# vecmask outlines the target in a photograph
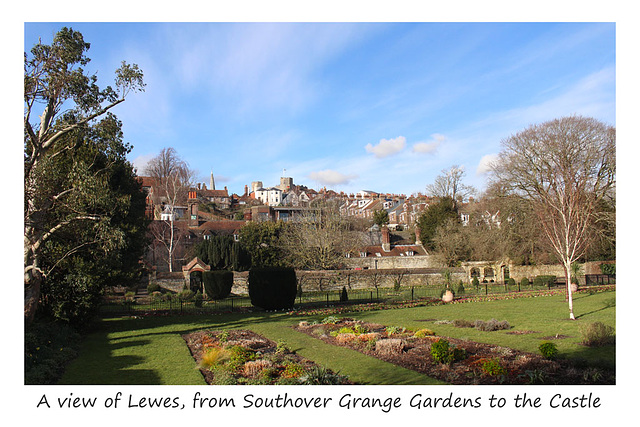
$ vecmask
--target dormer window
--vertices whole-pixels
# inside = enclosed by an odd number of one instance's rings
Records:
[[[360,252],[360,256],[361,258],[365,258],[367,255],[367,253],[365,252]]]

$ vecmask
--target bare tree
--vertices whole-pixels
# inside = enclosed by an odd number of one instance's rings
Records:
[[[190,169],[186,161],[180,158],[174,148],[162,148],[159,155],[149,161],[145,168],[145,174],[154,179],[153,203],[160,208],[159,219],[165,224],[151,228],[154,238],[164,246],[167,252],[167,260],[170,272],[173,271],[174,254],[178,246],[180,235],[175,223],[177,207],[186,204],[189,190],[195,181],[195,172]]]
[[[437,197],[444,198],[449,197],[453,199],[454,207],[457,207],[458,202],[476,193],[474,186],[465,185],[462,181],[465,174],[464,168],[454,164],[450,169],[443,169],[440,175],[436,177],[434,183],[427,185],[426,190],[428,195],[432,197]]]
[[[357,252],[362,245],[361,234],[351,228],[351,224],[347,218],[340,216],[336,210],[328,208],[310,210],[307,214],[297,217],[296,221],[289,224],[280,237],[279,244],[284,253],[288,256],[292,264],[299,268],[306,269],[331,269],[340,268],[344,263],[347,254]]]
[[[493,177],[521,197],[523,201],[530,204],[550,245],[561,261],[565,271],[570,318],[574,319],[571,284],[571,264],[583,256],[590,242],[591,231],[597,217],[599,203],[615,191],[616,173],[615,141],[616,129],[591,118],[573,116],[558,119],[532,126],[502,141],[503,149],[497,162],[493,164]]]

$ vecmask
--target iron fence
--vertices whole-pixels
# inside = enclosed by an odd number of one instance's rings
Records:
[[[441,298],[445,288],[441,286],[416,286],[395,288],[346,289],[346,299],[341,290],[305,292],[295,298],[295,309],[334,306],[344,304],[385,303],[398,303]],[[100,309],[100,313],[104,315],[131,315],[152,313],[157,314],[182,314],[208,312],[217,313],[246,311],[253,308],[249,296],[233,296],[220,300],[206,300],[196,306],[195,300],[183,300],[176,298],[165,300],[157,300],[145,299],[134,301],[130,300],[103,304]],[[564,283],[536,285],[531,280],[530,285],[523,286],[519,284],[511,285],[507,283],[481,283],[477,286],[469,285],[461,287],[453,284],[450,288],[457,297],[468,297],[540,290],[563,289]],[[599,278],[597,285],[608,285],[603,278]]]

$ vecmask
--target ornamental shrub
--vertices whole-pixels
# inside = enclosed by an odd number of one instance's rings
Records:
[[[580,330],[583,338],[582,343],[587,346],[601,346],[615,343],[615,329],[601,322],[595,322],[581,327]]]
[[[489,359],[484,361],[481,366],[482,372],[490,376],[506,376],[507,372],[506,368],[502,366],[499,359],[495,358],[493,359]]]
[[[297,287],[296,275],[293,268],[273,268],[254,268],[249,271],[248,282],[249,295],[251,300],[252,305],[267,310],[278,310],[292,308],[295,302]]]
[[[155,292],[159,292],[160,291],[160,287],[157,282],[152,282],[148,284],[147,287],[148,294],[151,294]]]
[[[479,280],[477,276],[474,276],[472,280],[472,284],[477,291],[479,287]]]
[[[534,278],[534,283],[533,281],[534,286],[539,287],[550,287],[555,285],[556,281],[556,276],[550,275],[539,275]]]
[[[429,336],[434,336],[435,334],[436,333],[431,330],[427,329],[420,329],[414,333],[414,337],[419,338],[423,338]]]
[[[615,263],[613,264],[601,264],[600,267],[602,274],[609,275],[615,275],[616,273],[616,265]]]
[[[558,353],[557,345],[555,343],[549,342],[544,342],[539,345],[539,350],[543,357],[547,359],[552,360],[556,358]]]
[[[440,339],[432,344],[430,350],[431,355],[434,361],[445,364],[450,364],[453,360],[453,356],[449,350],[449,342],[444,339]]]
[[[508,321],[504,320],[505,321],[499,321],[493,318],[488,321],[476,320],[474,323],[475,328],[481,331],[494,331],[498,330],[509,329],[510,325]]]
[[[200,308],[202,307],[203,303],[203,297],[202,293],[198,290],[195,295],[194,297],[194,301],[195,307]]]
[[[344,302],[348,301],[348,294],[346,289],[347,288],[343,286],[340,296],[340,302]]]
[[[530,284],[529,279],[527,277],[523,277],[525,278],[522,278],[520,283],[521,285],[521,287],[528,287]]]
[[[226,298],[231,292],[233,284],[233,272],[224,270],[218,270],[214,271],[206,271],[202,273],[204,289],[207,295],[210,299],[219,300]]]

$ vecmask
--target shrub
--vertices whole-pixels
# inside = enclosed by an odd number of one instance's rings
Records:
[[[428,329],[420,329],[414,333],[414,337],[419,338],[423,338],[429,336],[434,336],[435,334],[436,333]]]
[[[579,328],[583,337],[582,344],[589,346],[602,346],[615,343],[615,332],[614,328],[601,322],[595,322]]]
[[[201,292],[199,291],[197,291],[194,297],[194,300],[195,306],[199,308],[202,307],[203,303],[203,296]]]
[[[256,359],[256,355],[254,351],[250,350],[238,345],[227,348],[230,354],[228,365],[230,371],[235,372],[239,371],[243,367],[246,362],[251,361]]]
[[[226,370],[222,369],[214,369],[214,376],[212,382],[213,385],[236,385],[238,382],[234,375],[230,372]]]
[[[195,295],[195,293],[193,291],[186,289],[184,290],[183,290],[178,294],[178,298],[183,301],[188,301],[192,299]]]
[[[207,295],[210,299],[219,300],[226,298],[231,292],[233,284],[233,271],[217,270],[215,271],[206,271],[202,273],[204,289]]]
[[[539,350],[543,357],[547,359],[552,360],[556,358],[558,353],[558,350],[556,344],[551,342],[544,342],[539,345]]]
[[[474,276],[472,280],[472,284],[477,291],[479,287],[479,280],[477,276]]]
[[[465,291],[465,288],[462,280],[460,281],[459,282],[456,290],[456,294],[461,295],[463,295]]]
[[[24,342],[24,362],[25,384],[36,385],[55,384],[62,374],[67,363],[77,356],[82,336],[74,330],[69,324],[62,322],[37,322],[25,327]]]
[[[550,287],[555,285],[556,281],[556,276],[550,275],[539,275],[534,278],[534,283],[533,281],[534,286],[539,287]]]
[[[522,278],[520,283],[521,285],[521,287],[528,287],[530,284],[529,279],[527,277],[523,277],[525,278]]]
[[[335,324],[339,322],[340,322],[340,318],[339,318],[335,316],[327,316],[319,323],[324,324]]]
[[[507,281],[507,285],[510,287],[515,287],[517,284],[515,280],[516,279],[510,278]]]
[[[481,331],[492,331],[508,329],[510,328],[509,322],[505,320],[503,321],[498,321],[493,318],[488,321],[476,320],[474,323],[475,328]]]
[[[348,294],[346,289],[347,288],[343,286],[340,296],[340,302],[344,302],[348,301]]]
[[[155,292],[159,292],[160,290],[160,286],[156,283],[158,282],[152,282],[147,285],[147,290],[149,294],[151,294]]]
[[[249,271],[248,282],[249,294],[252,305],[267,310],[276,310],[292,308],[295,302],[297,287],[296,275],[294,269],[290,268],[254,268]]]
[[[475,327],[475,323],[474,322],[462,319],[455,319],[452,324],[456,327],[463,328],[471,328]]]
[[[386,332],[388,336],[390,336],[394,334],[403,333],[407,330],[403,327],[397,326],[387,326],[385,329]]]
[[[292,352],[288,346],[284,341],[280,340],[279,340],[276,345],[276,354],[287,354],[292,353]]]
[[[506,376],[507,372],[506,368],[502,366],[499,359],[494,358],[492,359],[488,359],[483,361],[481,365],[481,369],[484,374],[495,377],[500,376]]]
[[[287,362],[284,366],[284,370],[281,375],[281,377],[286,378],[298,378],[305,373],[303,366],[297,363],[291,362]]]
[[[431,345],[430,352],[433,359],[437,362],[445,364],[451,364],[454,360],[453,353],[450,349],[448,341],[444,339],[440,339]]]
[[[314,366],[308,370],[300,379],[303,384],[310,385],[338,385],[346,383],[348,379],[346,376],[341,375],[338,373],[334,373],[325,368],[321,366]]]
[[[601,264],[600,267],[602,274],[609,275],[615,275],[616,273],[616,264],[614,263],[612,264]]]

